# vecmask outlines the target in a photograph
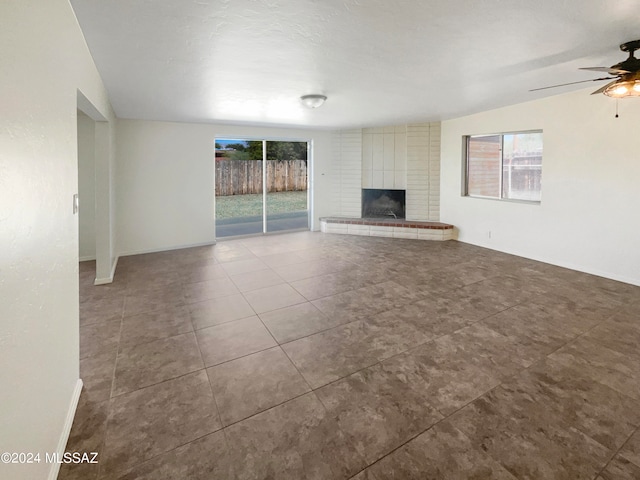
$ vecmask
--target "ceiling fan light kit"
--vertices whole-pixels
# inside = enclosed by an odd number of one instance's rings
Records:
[[[300,99],[305,106],[309,108],[317,108],[323,105],[327,98],[325,95],[317,94],[309,94],[300,97]]]
[[[534,89],[530,91],[540,90],[579,83],[594,81],[613,80],[591,94],[598,94],[602,93],[610,97],[615,98],[640,97],[640,59],[635,58],[634,54],[636,50],[640,50],[640,39],[620,44],[620,50],[629,54],[627,59],[610,67],[592,67],[580,68],[583,70],[602,72],[607,72],[610,76],[606,77],[569,83]]]
[[[608,96],[615,98],[636,97],[640,97],[640,72],[637,73],[623,76],[621,79],[609,84],[603,93]]]

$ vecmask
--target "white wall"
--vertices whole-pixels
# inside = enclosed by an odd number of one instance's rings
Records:
[[[0,452],[52,452],[64,446],[66,422],[73,411],[79,373],[78,218],[72,212],[72,197],[78,187],[77,132],[77,92],[80,88],[107,119],[113,119],[106,93],[89,53],[68,0],[3,0],[0,4],[0,56],[2,62],[0,80],[0,320]],[[0,463],[0,479],[43,479],[57,471],[57,466],[43,462],[29,465],[9,465]]]
[[[620,118],[614,118],[616,101],[602,95],[591,96],[588,89],[443,122],[442,130],[441,220],[459,227],[458,240],[635,284],[640,286],[640,232],[638,208],[640,204],[640,133],[640,102],[636,99],[620,100]],[[542,201],[540,205],[461,197],[462,159],[462,139],[463,135],[518,131],[543,129]]]
[[[78,217],[79,225],[79,253],[80,261],[96,259],[95,190],[95,121],[78,110],[78,181],[79,207]]]
[[[95,231],[96,285],[112,282],[117,258],[114,254],[115,236],[115,201],[114,197],[115,167],[115,125],[114,117],[109,105],[109,118],[102,114],[79,88],[77,94],[77,103],[78,109],[91,118],[94,122],[93,152],[94,158]],[[78,186],[82,189],[83,185]]]
[[[331,214],[329,203],[331,145],[329,132],[312,130],[143,121],[139,120],[117,120],[117,133],[117,246],[119,254],[123,255],[211,243],[215,240],[213,179],[214,175],[214,139],[239,137],[312,140],[314,148],[313,167],[310,177],[313,184],[314,228],[319,229],[318,217]]]

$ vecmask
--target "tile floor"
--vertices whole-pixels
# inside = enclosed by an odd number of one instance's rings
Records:
[[[413,479],[577,479],[620,480],[640,478],[640,288],[464,244],[336,235],[306,232],[219,242],[219,245],[120,258],[114,284],[92,287],[92,263],[80,265],[80,368],[84,386],[67,451],[99,451],[99,465],[63,466],[59,479],[353,479],[362,480]]]

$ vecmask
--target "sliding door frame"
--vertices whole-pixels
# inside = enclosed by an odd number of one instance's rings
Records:
[[[263,218],[262,235],[282,233],[281,231],[271,232],[267,232],[267,205],[266,200],[267,188],[266,179],[267,173],[266,146],[267,142],[296,142],[300,143],[305,142],[307,147],[307,229],[312,231],[314,227],[314,214],[315,208],[313,200],[314,177],[313,138],[265,136],[227,135],[217,133],[214,137],[214,153],[213,186],[214,235],[218,241],[217,232],[215,227],[216,219],[216,196],[215,187],[216,183],[215,170],[215,143],[219,140],[261,141],[262,141],[262,159],[263,165],[262,169],[263,185],[263,212],[262,216]]]

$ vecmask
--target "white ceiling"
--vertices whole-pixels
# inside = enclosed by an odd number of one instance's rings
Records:
[[[70,0],[118,117],[172,121],[241,123],[322,128],[342,128],[440,120],[592,86],[595,91],[604,81],[530,93],[528,89],[603,76],[595,72],[578,71],[578,67],[611,65],[626,58],[617,45],[640,37],[639,0],[192,0]],[[299,96],[317,92],[329,96],[324,106],[312,111],[300,105]]]

